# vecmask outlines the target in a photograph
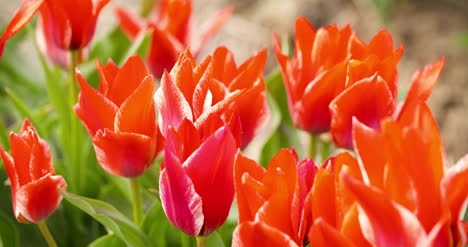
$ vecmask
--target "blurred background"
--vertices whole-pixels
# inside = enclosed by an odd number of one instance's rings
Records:
[[[362,39],[367,42],[381,29],[388,29],[393,35],[396,45],[403,44],[405,51],[399,65],[399,80],[402,90],[406,89],[414,72],[425,65],[438,59],[442,56],[446,56],[446,67],[429,102],[439,124],[450,163],[456,160],[468,151],[468,97],[466,97],[468,89],[468,1],[459,0],[261,0],[195,0],[195,25],[201,24],[216,12],[229,5],[234,6],[234,15],[222,30],[203,52],[202,57],[213,51],[216,46],[225,45],[234,52],[239,63],[263,47],[269,47],[269,60],[266,75],[276,67],[276,60],[271,50],[272,31],[292,38],[295,18],[305,15],[316,28],[334,23],[342,26],[349,23]],[[139,0],[113,0],[106,8],[98,23],[96,40],[103,36],[116,25],[114,10],[116,6],[122,6],[130,9],[137,13],[139,6]],[[10,19],[14,10],[20,5],[21,0],[0,0],[0,26],[5,25]],[[24,62],[34,64],[36,59],[30,43],[24,41],[18,53],[23,56],[34,54]],[[31,78],[39,78],[40,66],[28,65],[27,68],[36,67],[37,71],[28,71]]]

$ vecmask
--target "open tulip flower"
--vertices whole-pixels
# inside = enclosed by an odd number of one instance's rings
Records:
[[[397,98],[397,65],[403,51],[402,46],[394,50],[392,36],[385,30],[380,31],[367,45],[354,34],[348,25],[341,30],[334,25],[316,30],[311,26],[305,18],[299,18],[296,22],[296,44],[294,57],[290,59],[285,55],[281,51],[278,37],[276,35],[274,44],[277,57],[282,69],[284,83],[287,91],[290,114],[295,125],[299,128],[315,134],[331,130],[334,143],[338,146],[352,149],[351,135],[352,131],[351,121],[353,116],[372,127],[377,127],[381,119],[393,115]]]
[[[136,39],[138,35],[141,31],[149,28],[153,30],[152,38],[147,62],[151,71],[155,77],[159,78],[162,76],[164,69],[171,70],[172,66],[176,63],[179,54],[189,47],[196,57],[206,44],[219,30],[229,18],[232,13],[232,8],[226,8],[210,19],[201,31],[194,32],[192,29],[192,12],[193,4],[192,0],[160,0],[153,14],[146,22],[141,20],[124,9],[120,8],[116,10],[119,18],[121,28],[132,40]]]
[[[19,133],[10,133],[11,156],[0,146],[0,155],[7,172],[10,181],[14,215],[20,223],[39,223],[49,217],[58,207],[62,199],[60,191],[66,189],[67,185],[63,177],[55,173],[48,144],[38,137],[35,129],[30,122],[26,118]]]
[[[162,135],[166,135],[168,126],[173,126],[176,130],[184,119],[192,121],[197,128],[203,125],[209,115],[214,113],[218,115],[229,125],[238,145],[243,148],[254,138],[258,131],[269,115],[268,105],[266,100],[265,83],[263,77],[263,71],[266,61],[266,50],[262,50],[239,66],[235,63],[233,55],[226,47],[219,47],[212,55],[207,57],[203,62],[197,65],[189,50],[181,54],[171,73],[164,73],[161,82],[161,87],[157,92],[155,98],[161,113],[160,123]]]
[[[41,48],[55,63],[64,65],[65,57],[65,52],[61,50],[80,50],[88,45],[94,34],[97,19],[102,9],[110,0],[99,0],[95,3],[91,0],[24,0],[21,6],[16,12],[10,23],[9,23],[0,39],[0,57],[6,41],[12,37],[26,25],[39,10],[40,18],[38,22],[38,38]]]
[[[122,68],[118,68],[111,60],[106,66],[98,62],[98,69],[101,81],[98,90],[95,89],[88,84],[81,73],[77,72],[76,76],[81,89],[77,103],[74,107],[75,112],[82,121],[92,138],[98,161],[105,170],[113,175],[127,177],[136,177],[142,175],[145,170],[150,167],[162,147],[163,138],[161,136],[157,125],[155,107],[153,99],[153,93],[155,89],[155,82],[152,76],[147,73],[145,66],[140,57],[137,55],[129,58]]]
[[[328,246],[331,242],[338,246],[466,246],[468,233],[467,222],[463,221],[463,210],[468,202],[468,161],[466,157],[450,168],[447,168],[443,147],[436,123],[425,101],[438,77],[430,76],[414,83],[403,106],[395,118],[389,118],[381,122],[380,130],[374,130],[354,119],[354,140],[359,166],[349,161],[341,165],[342,169],[335,169],[335,188],[320,189],[320,171],[318,172],[313,189],[329,192],[321,193],[313,192],[313,198],[321,201],[319,205],[327,212],[331,205],[336,205],[337,209],[345,214],[336,214],[331,212],[330,216],[342,219],[342,224],[331,223],[326,217],[313,211],[314,224],[308,236],[313,246]],[[334,191],[342,191],[337,197],[346,203],[335,203],[333,198],[331,203],[326,203],[326,197],[320,197]],[[419,71],[418,75],[429,75],[434,66],[430,66],[425,70]]]
[[[235,162],[234,177],[239,214],[239,224],[234,232],[233,239],[233,246],[304,246],[308,243],[307,236],[311,223],[311,189],[316,174],[317,168],[312,160],[305,160],[299,161],[294,149],[282,149],[271,159],[267,170],[238,152]]]
[[[184,119],[176,131],[171,125],[167,130],[163,164],[161,165],[160,182],[159,180],[161,202],[165,213],[172,224],[185,233],[192,236],[207,236],[221,226],[227,218],[234,196],[233,166],[237,145],[229,127],[215,115],[211,115],[206,122],[202,130],[197,130],[190,120]]]

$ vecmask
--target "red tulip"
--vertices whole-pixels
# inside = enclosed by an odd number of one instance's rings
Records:
[[[328,108],[331,101],[345,88],[346,72],[346,65],[349,58],[349,53],[348,48],[350,39],[353,34],[349,25],[341,29],[334,25],[316,30],[309,23],[306,18],[302,17],[297,19],[295,29],[295,51],[294,56],[291,60],[287,55],[282,54],[279,39],[275,34],[274,45],[277,58],[282,69],[283,79],[288,97],[288,104],[291,117],[296,127],[312,133],[321,133],[329,130],[330,126],[331,116]]]
[[[334,25],[315,30],[305,18],[301,17],[296,20],[295,53],[292,59],[281,53],[279,40],[276,35],[274,45],[277,57],[282,69],[284,83],[288,97],[289,109],[294,125],[315,135],[330,130],[336,145],[340,147],[352,148],[352,117],[356,117],[362,122],[372,127],[376,127],[381,120],[392,115],[395,109],[397,97],[397,64],[403,52],[402,46],[396,49],[393,48],[393,39],[387,30],[381,30],[367,45],[354,34],[349,26],[339,29]]]
[[[357,180],[361,179],[361,171],[358,163],[352,156],[347,153],[341,153],[334,157],[330,158],[319,168],[312,188],[312,209],[313,223],[308,234],[309,240],[312,246],[366,246],[370,246],[368,241],[364,237],[358,219],[359,214],[353,195],[345,185],[338,175],[344,170],[347,170],[348,174],[353,175]]]
[[[121,28],[133,41],[142,30],[149,28],[153,29],[152,39],[148,59],[149,67],[154,76],[159,78],[162,76],[164,69],[170,70],[177,60],[179,54],[189,47],[193,53],[197,56],[205,45],[220,29],[232,14],[232,8],[226,8],[207,22],[202,31],[192,32],[192,11],[193,5],[192,0],[161,0],[156,8],[153,16],[145,22],[141,20],[124,9],[120,8],[116,10],[119,18]],[[195,33],[200,35],[195,36]]]
[[[203,131],[197,130],[191,121],[185,120],[180,124],[177,131],[171,126],[167,128],[164,161],[161,168],[159,185],[161,201],[165,213],[172,224],[185,233],[192,236],[207,236],[221,226],[227,218],[234,196],[233,169],[234,157],[237,149],[235,140],[227,126],[223,126],[221,121],[213,114],[207,121]]]
[[[62,199],[59,189],[65,190],[67,186],[65,181],[62,176],[56,174],[54,169],[48,144],[38,137],[35,129],[30,122],[26,119],[23,123],[21,130],[18,134],[10,133],[11,156],[0,147],[0,154],[4,164],[10,181],[14,214],[17,220],[22,223],[38,223],[44,220],[52,214],[57,209]]]
[[[239,153],[235,162],[234,177],[239,214],[239,225],[234,232],[233,241],[233,246],[253,246],[261,240],[276,246],[303,246],[307,241],[306,235],[311,224],[310,203],[312,199],[310,193],[317,169],[312,160],[306,160],[298,161],[296,153],[289,149],[281,149],[272,159],[266,170],[254,161],[247,158]]]
[[[194,59],[189,51],[182,53],[170,74],[165,73],[161,81],[161,87],[156,94],[155,98],[161,113],[161,119],[160,123],[162,134],[166,135],[167,129],[171,124],[176,130],[184,118],[192,121],[197,128],[203,124],[209,115],[214,113],[220,116],[223,121],[230,126],[232,132],[239,146],[243,148],[254,138],[258,131],[269,115],[266,98],[265,85],[263,78],[263,70],[266,60],[266,49],[245,61],[242,65],[237,66],[232,53],[224,47],[219,47],[212,55],[207,57],[203,62],[197,65]]]
[[[55,49],[72,50],[82,49],[88,45],[94,33],[97,19],[102,9],[110,0],[99,0],[96,4],[91,0],[78,0],[74,1],[68,0],[24,0],[22,5],[16,12],[13,18],[6,28],[0,40],[0,56],[1,56],[5,42],[13,36],[25,26],[39,10],[40,14],[39,27],[42,31],[43,41],[51,42],[46,45]]]
[[[155,106],[153,100],[153,93],[155,89],[155,83],[153,77],[147,73],[145,66],[139,56],[132,56],[120,69],[111,61],[105,66],[98,62],[98,69],[101,81],[98,91],[89,85],[81,74],[77,71],[77,79],[81,87],[78,102],[74,107],[75,112],[82,121],[92,138],[98,161],[106,171],[116,176],[135,177],[142,175],[146,169],[150,167],[162,147],[162,141],[156,120]]]
[[[352,149],[352,118],[356,118],[363,123],[374,129],[379,129],[380,121],[394,114],[396,106],[398,93],[397,74],[397,65],[403,52],[402,46],[394,50],[392,37],[388,31],[384,30],[374,36],[368,45],[355,36],[351,39],[350,48],[351,59],[348,63],[347,70],[346,89],[331,102],[330,107],[332,117],[331,124],[331,132],[334,142],[337,146]]]

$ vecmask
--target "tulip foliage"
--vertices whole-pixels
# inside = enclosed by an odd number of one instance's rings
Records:
[[[120,25],[100,40],[93,40],[99,15],[110,0],[24,0],[0,36],[0,75],[16,83],[2,82],[2,117],[0,123],[1,188],[0,193],[0,246],[134,246],[222,246],[248,247],[265,246],[316,247],[327,246],[466,246],[468,242],[467,206],[468,202],[468,155],[452,165],[446,156],[438,126],[427,102],[443,70],[445,59],[440,59],[415,72],[405,97],[401,97],[398,82],[398,64],[403,54],[403,45],[396,45],[388,30],[378,31],[369,42],[363,41],[349,24],[341,28],[335,24],[315,29],[305,17],[298,17],[295,24],[292,55],[286,53],[277,33],[272,36],[273,56],[264,47],[240,62],[227,46],[219,46],[201,58],[201,51],[229,20],[235,10],[228,6],[206,21],[204,27],[195,26],[193,0],[143,0],[141,17],[122,7],[114,11]],[[16,50],[19,41],[35,46],[44,78],[30,78]],[[264,75],[269,59],[277,67],[271,75]]]

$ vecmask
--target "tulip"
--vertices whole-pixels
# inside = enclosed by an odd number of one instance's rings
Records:
[[[277,58],[281,66],[284,84],[287,92],[289,109],[293,123],[299,128],[314,134],[330,131],[336,146],[352,149],[352,118],[355,117],[370,127],[377,128],[381,120],[394,114],[397,98],[397,65],[403,51],[402,45],[398,49],[393,49],[393,40],[388,31],[382,29],[367,45],[354,34],[348,25],[341,29],[334,25],[315,30],[304,17],[300,17],[296,22],[296,50],[292,59],[282,53],[278,37],[276,35],[274,45]]]
[[[37,132],[30,122],[27,118],[23,123],[21,130],[18,134],[10,133],[11,157],[0,145],[0,154],[4,164],[10,181],[14,214],[19,223],[38,223],[43,221],[51,215],[57,208],[60,204],[62,197],[59,190],[65,190],[67,185],[63,177],[55,173],[48,144],[37,136]]]
[[[272,246],[304,246],[308,243],[307,236],[311,222],[310,203],[312,199],[310,193],[317,169],[312,160],[305,160],[299,161],[293,149],[281,149],[272,159],[266,169],[239,153],[236,158],[235,162],[234,177],[239,214],[239,224],[233,235],[233,246],[253,246],[261,240]]]
[[[92,0],[79,0],[75,1],[67,0],[24,0],[21,6],[16,12],[10,23],[9,23],[0,39],[0,57],[6,41],[12,37],[26,25],[39,10],[40,16],[38,23],[39,32],[38,36],[41,46],[46,51],[46,55],[50,55],[53,61],[63,65],[64,55],[60,50],[80,50],[88,46],[94,34],[97,19],[102,9],[110,0],[100,0],[94,4]]]
[[[167,129],[163,163],[161,169],[159,184],[161,201],[165,213],[171,223],[186,234],[193,236],[207,236],[221,226],[227,218],[234,196],[233,169],[234,158],[237,148],[236,142],[228,127],[215,115],[211,115],[208,119],[203,131],[197,130],[190,120],[184,120],[177,130],[170,125]]]
[[[77,103],[74,107],[77,116],[81,119],[92,139],[99,164],[108,172],[113,175],[131,178],[140,176],[152,165],[157,155],[162,148],[162,139],[157,125],[155,107],[153,100],[153,93],[155,89],[155,83],[153,77],[147,73],[145,66],[139,56],[133,56],[119,69],[111,60],[107,65],[102,65],[99,61],[97,65],[101,81],[98,91],[90,86],[78,70],[76,76],[81,89]]]
[[[309,240],[312,246],[370,246],[368,242],[364,237],[358,219],[358,211],[352,194],[342,181],[338,175],[345,169],[349,174],[354,176],[356,180],[362,179],[359,164],[352,156],[345,152],[337,155],[324,162],[324,163],[318,170],[312,188],[312,192],[311,213],[313,217],[313,222],[308,233]]]
[[[397,72],[397,66],[403,51],[402,46],[394,50],[392,36],[385,29],[376,34],[368,45],[355,36],[350,40],[350,59],[347,68],[346,89],[332,101],[329,105],[332,117],[331,124],[331,132],[334,142],[337,146],[352,149],[352,121],[353,117],[370,127],[374,129],[378,129],[381,120],[390,117],[394,114],[396,107],[398,95]]]
[[[150,69],[154,76],[158,78],[162,76],[164,69],[171,70],[172,66],[176,63],[179,54],[189,47],[196,57],[206,44],[222,27],[232,14],[232,8],[226,8],[210,19],[201,31],[193,32],[192,27],[192,11],[193,5],[192,0],[161,0],[155,9],[154,14],[149,20],[143,21],[138,17],[121,8],[116,11],[122,29],[130,39],[135,40],[138,35],[141,31],[149,28],[153,30],[150,48],[147,61]]]
[[[312,246],[328,246],[331,242],[338,246],[465,246],[467,242],[467,222],[463,220],[463,211],[468,201],[468,156],[462,159],[453,166],[448,168],[440,134],[436,122],[425,101],[429,96],[439,76],[443,63],[443,59],[417,72],[408,94],[407,98],[395,115],[382,121],[378,130],[371,128],[354,118],[353,123],[353,139],[358,161],[343,162],[340,169],[334,168],[335,186],[321,186],[321,170],[317,174],[312,193],[314,198],[320,198],[319,210],[313,210],[314,223],[309,234]],[[327,213],[331,205],[345,213],[338,214]],[[324,197],[334,191],[340,191],[336,188],[341,188],[341,192],[336,195],[330,195],[331,201]],[[343,219],[343,224],[336,224],[336,219]],[[342,203],[336,203],[334,198],[341,199]]]
[[[223,121],[229,125],[238,145],[244,148],[256,135],[269,116],[269,112],[266,98],[265,83],[263,79],[263,71],[266,61],[266,50],[261,51],[237,67],[232,53],[226,47],[219,47],[212,55],[207,57],[203,62],[197,65],[193,57],[189,51],[182,53],[170,74],[165,73],[161,81],[161,87],[154,96],[161,113],[160,123],[162,135],[166,135],[167,129],[171,124],[176,130],[184,119],[192,121],[197,128],[203,124],[209,115],[214,113],[220,116]]]
[[[294,56],[291,60],[287,55],[282,54],[279,39],[275,34],[274,47],[277,58],[282,70],[283,79],[288,98],[289,111],[294,125],[299,128],[314,134],[322,133],[330,129],[331,116],[328,108],[331,101],[340,93],[344,90],[346,77],[346,65],[349,57],[348,50],[349,40],[353,34],[350,26],[346,26],[340,30],[336,25],[331,25],[327,27],[316,30],[310,24],[304,16],[297,19],[295,27],[295,51]]]

